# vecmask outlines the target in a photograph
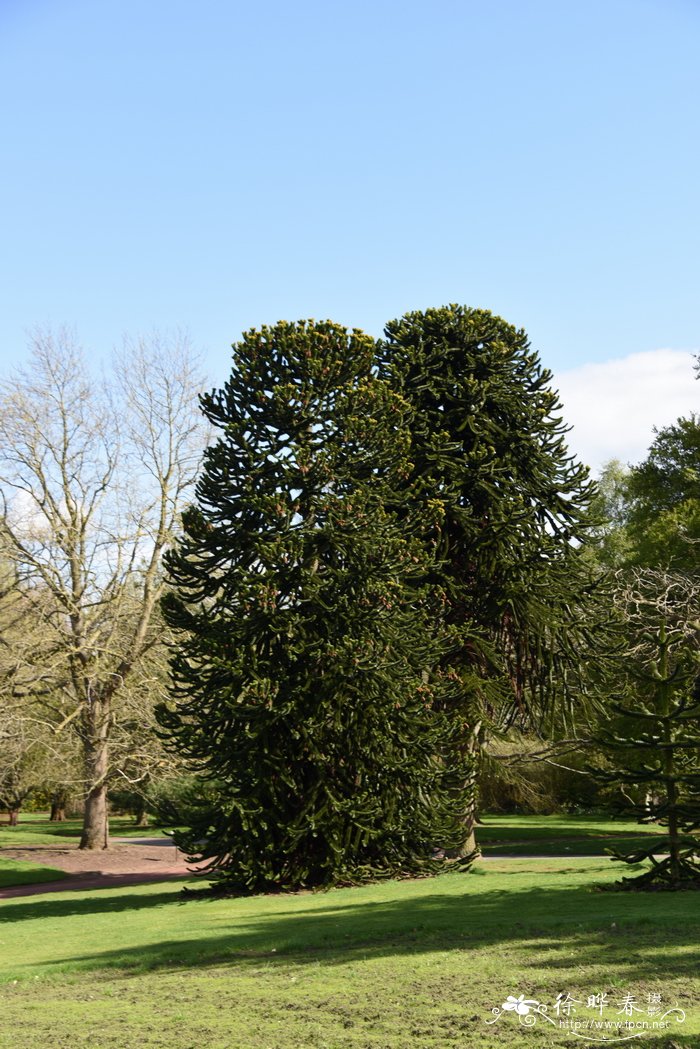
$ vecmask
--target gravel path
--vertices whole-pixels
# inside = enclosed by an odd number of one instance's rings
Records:
[[[187,864],[185,856],[175,847],[170,837],[114,838],[108,850],[82,851],[74,844],[59,847],[40,845],[14,849],[2,849],[2,856],[65,871],[70,877],[52,882],[43,882],[0,889],[0,900],[56,892],[78,892],[93,889],[113,888],[190,877],[198,869]],[[571,855],[547,856],[507,854],[481,856],[484,861],[542,859],[558,861],[577,859]],[[587,856],[586,859],[604,859],[608,856]]]
[[[53,882],[43,882],[0,889],[0,899],[54,892],[77,891],[99,888],[107,888],[188,877],[197,869],[187,865],[185,856],[166,838],[150,839],[115,839],[108,850],[82,851],[76,845],[56,847],[52,846],[29,846],[18,849],[3,849],[1,856],[65,871],[69,877]]]

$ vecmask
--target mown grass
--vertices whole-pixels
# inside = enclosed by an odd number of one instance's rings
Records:
[[[603,817],[569,816],[515,816],[485,815],[483,824],[477,828],[477,836],[484,855],[506,854],[515,856],[534,855],[563,855],[580,856],[604,854],[609,849],[625,852],[632,851],[652,837],[663,835],[664,829],[657,826]]]
[[[80,837],[82,829],[82,820],[74,819],[51,823],[46,814],[31,814],[21,817],[20,823],[15,827],[11,827],[7,824],[0,824],[0,848],[22,848],[29,845],[61,845],[66,839],[77,841]],[[111,817],[110,822],[110,836],[117,839],[125,837],[157,837],[164,833],[163,829],[157,825],[137,828],[132,817]]]
[[[639,1044],[655,1049],[668,1045],[700,1047],[700,894],[615,894],[596,892],[595,886],[619,876],[620,866],[610,860],[485,860],[472,873],[307,894],[229,899],[185,898],[174,884],[75,894],[63,893],[5,901],[0,912],[0,1045],[20,1049],[129,1049],[133,1046],[184,1049],[428,1049],[449,1045],[479,1049],[568,1045],[577,1040],[541,1020],[528,1031],[513,1013],[502,1015],[492,1027],[486,1023],[508,995],[524,995],[550,1005],[563,991],[580,1000],[603,991],[617,1004],[628,993],[646,1007],[646,994],[661,994],[664,1004],[678,1004],[687,1010],[687,1021],[661,1038],[645,1036]]]
[[[659,835],[659,828],[602,817],[562,816],[516,816],[484,815],[484,824],[478,827],[478,839],[485,855],[601,855],[608,849],[633,849],[649,835]],[[45,814],[30,813],[22,816],[20,824],[15,829],[0,823],[0,848],[20,848],[26,845],[56,845],[66,839],[79,840],[82,827],[81,820],[69,820],[52,824]],[[116,816],[110,819],[110,836],[118,840],[125,837],[157,837],[166,832],[163,827],[154,824],[143,829],[135,826],[133,818]]]
[[[67,876],[64,872],[58,869],[0,857],[0,889],[16,886],[41,883],[63,879]]]

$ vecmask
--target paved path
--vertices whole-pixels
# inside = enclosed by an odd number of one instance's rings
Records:
[[[117,839],[113,838],[112,841],[118,841],[124,844],[169,847],[178,851],[173,841],[172,837],[168,836],[152,837],[129,837],[123,836]]]

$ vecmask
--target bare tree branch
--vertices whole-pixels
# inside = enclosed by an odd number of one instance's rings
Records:
[[[163,638],[157,615],[162,586],[160,561],[178,526],[179,514],[192,489],[206,436],[197,398],[203,384],[186,336],[127,340],[106,383],[92,380],[74,336],[65,329],[55,334],[38,331],[33,336],[31,364],[0,385],[0,538],[18,597],[14,614],[22,629],[4,632],[0,648],[0,701],[22,701],[31,713],[26,724],[46,722],[57,737],[70,727],[81,738],[85,768],[86,818],[82,846],[102,846],[106,840],[105,786],[111,774],[110,748],[121,767],[118,709],[130,707],[131,679],[144,678],[140,668],[147,655],[151,661]],[[140,715],[147,720],[150,706],[139,686]]]

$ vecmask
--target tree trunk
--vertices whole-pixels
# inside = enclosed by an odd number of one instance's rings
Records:
[[[668,776],[668,835],[671,879],[674,886],[679,885],[682,877],[681,867],[676,783],[673,777],[672,768]],[[672,765],[673,759],[669,758],[668,764]]]
[[[19,820],[19,808],[15,808],[8,810],[9,822],[10,827],[17,827]]]
[[[64,821],[66,818],[65,809],[67,796],[65,791],[58,791],[53,794],[51,801],[50,821],[55,822]]]
[[[451,852],[450,857],[456,859],[464,859],[474,854],[477,849],[477,845],[475,829],[475,821],[469,819],[465,821],[464,830],[466,835],[465,839],[459,848]]]
[[[137,827],[147,827],[149,824],[149,816],[144,799],[141,799],[135,815],[135,823]]]
[[[671,880],[674,886],[680,884],[682,876],[680,854],[680,834],[678,808],[677,773],[676,773],[673,749],[669,746],[665,751],[665,777],[667,792],[667,821]],[[673,741],[673,735],[670,716],[663,719],[663,726],[664,740],[669,744]]]
[[[108,737],[110,714],[110,705],[108,700],[104,701],[92,697],[83,721],[84,737],[84,751],[86,794],[84,818],[79,849],[105,849],[109,847],[108,830],[107,782],[108,766]]]
[[[481,736],[482,724],[480,720],[470,731],[464,748],[472,763],[472,769],[464,785],[464,790],[467,800],[464,821],[464,839],[459,847],[449,853],[449,857],[455,859],[464,859],[475,854],[478,849],[476,837],[476,826],[478,821],[476,792],[477,788],[477,768],[481,745]]]
[[[666,745],[664,752],[664,765],[666,793],[667,818],[671,882],[674,887],[681,883],[681,871],[678,812],[677,779],[673,748],[674,736],[671,712],[671,695],[672,689],[668,661],[668,646],[665,627],[660,630],[660,651],[659,669],[661,680],[659,686],[661,694],[661,716],[663,740]]]

